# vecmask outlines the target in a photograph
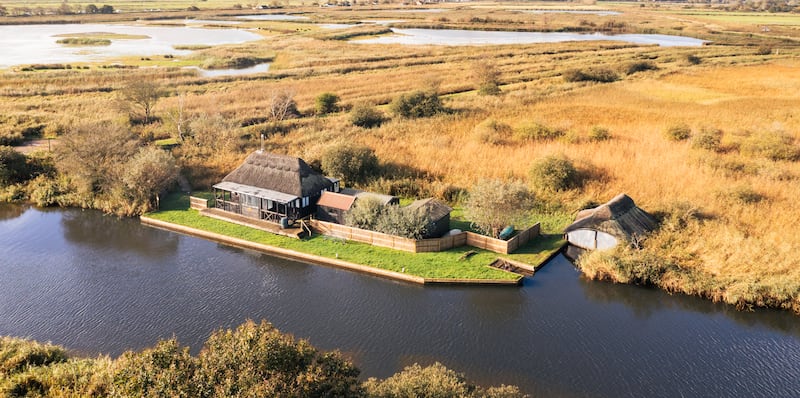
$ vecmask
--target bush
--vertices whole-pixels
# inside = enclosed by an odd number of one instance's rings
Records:
[[[390,205],[385,207],[377,221],[376,230],[382,233],[414,239],[422,239],[426,232],[429,222],[428,218],[423,208],[418,208],[413,210],[395,205]]]
[[[589,139],[593,141],[603,141],[611,139],[612,137],[609,130],[607,128],[599,126],[593,126],[589,133]]]
[[[316,113],[319,115],[323,115],[331,113],[337,112],[339,108],[338,104],[339,98],[338,96],[332,93],[327,92],[321,94],[316,98],[315,107]]]
[[[697,65],[701,63],[702,62],[701,58],[694,54],[687,54],[685,57],[686,62],[691,65]]]
[[[692,139],[692,147],[698,149],[702,149],[717,152],[721,150],[721,141],[723,133],[722,131],[718,129],[702,128],[700,132]]]
[[[691,136],[691,128],[686,124],[682,123],[682,124],[673,125],[667,128],[664,133],[667,138],[673,141],[683,141],[689,139]]]
[[[740,150],[745,154],[749,156],[766,158],[775,161],[795,161],[800,160],[800,148],[794,143],[794,139],[790,136],[782,132],[774,131],[776,132],[763,132],[750,135],[740,146]]]
[[[757,48],[755,54],[758,55],[770,55],[773,51],[773,49],[771,47],[767,46],[761,46]]]
[[[610,69],[598,67],[599,68],[575,69],[565,71],[563,75],[566,82],[576,82],[589,81],[605,83],[613,82],[619,79],[619,76]]]
[[[321,161],[322,170],[328,175],[343,179],[347,183],[362,183],[367,181],[371,177],[377,174],[379,166],[377,157],[371,148],[364,146],[359,146],[348,144],[342,144],[328,149],[323,155]]]
[[[396,115],[407,118],[413,118],[430,117],[440,113],[444,113],[445,109],[437,93],[432,91],[420,91],[410,93],[401,95],[393,100],[390,106],[390,110]]]
[[[512,129],[509,125],[490,118],[485,120],[476,126],[474,130],[474,133],[478,140],[483,143],[493,145],[502,145],[508,143],[508,142],[512,135]]]
[[[465,204],[465,212],[468,218],[477,229],[490,236],[497,237],[501,229],[520,220],[529,209],[533,200],[533,196],[525,185],[520,183],[506,183],[495,180],[486,180],[478,183],[469,191],[469,195]]]
[[[382,381],[372,378],[368,379],[364,384],[365,396],[377,398],[519,398],[526,396],[519,392],[518,388],[511,386],[494,387],[484,390],[467,382],[464,376],[449,369],[437,362],[430,366],[424,368],[417,364],[407,367],[402,371]]]
[[[365,128],[371,128],[380,126],[384,120],[383,114],[378,109],[371,105],[362,103],[354,106],[350,114],[350,120],[353,125]]]
[[[541,123],[535,122],[536,123],[522,125],[516,128],[513,134],[515,139],[522,141],[535,141],[552,140],[562,136],[566,133],[562,129],[553,128]]]
[[[26,180],[28,177],[28,170],[26,156],[18,152],[14,148],[7,146],[0,146],[0,186],[3,186],[20,182]]]
[[[580,184],[578,171],[570,160],[565,157],[555,156],[549,156],[537,160],[531,167],[530,174],[535,186],[539,189],[545,191],[560,191],[573,188],[579,186]]]
[[[41,366],[65,361],[67,357],[66,352],[60,347],[49,344],[43,344],[31,341],[6,337],[0,337],[0,376],[10,375],[24,370],[29,367],[36,366]]]
[[[369,230],[375,230],[384,207],[379,199],[371,197],[365,197],[356,201],[353,206],[345,215],[345,224],[352,227]]]
[[[735,187],[729,190],[719,193],[717,196],[721,198],[737,204],[748,205],[758,203],[765,199],[764,195],[757,192],[751,188],[746,186],[741,186],[739,187]]]
[[[635,61],[637,62],[632,62],[625,65],[622,69],[622,73],[629,75],[639,72],[650,70],[657,70],[658,68],[654,62],[648,61]]]

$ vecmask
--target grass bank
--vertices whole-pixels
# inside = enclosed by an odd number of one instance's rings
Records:
[[[487,266],[498,256],[494,253],[482,250],[474,250],[478,253],[462,260],[464,253],[474,249],[467,246],[439,253],[409,253],[352,242],[345,243],[317,235],[307,240],[299,240],[271,234],[255,229],[201,216],[198,211],[189,208],[188,196],[175,194],[161,202],[161,210],[146,215],[151,218],[261,244],[278,247],[302,253],[364,265],[390,271],[399,272],[430,279],[453,279],[494,280],[509,281],[519,279],[518,275]]]

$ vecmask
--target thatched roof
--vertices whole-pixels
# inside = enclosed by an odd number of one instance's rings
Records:
[[[414,201],[405,208],[409,210],[414,210],[419,208],[423,208],[430,221],[435,222],[450,214],[453,209],[435,198],[427,198]]]
[[[222,182],[229,182],[283,193],[300,197],[319,195],[322,190],[332,186],[332,182],[321,174],[316,172],[301,159],[299,158],[258,151],[256,151],[246,158],[243,163],[224,178]]]
[[[604,232],[619,238],[629,240],[634,236],[642,236],[654,230],[657,225],[656,220],[649,214],[637,206],[631,198],[623,193],[615,197],[610,201],[596,208],[584,210],[578,213],[575,222],[565,229],[565,233],[581,229],[589,229]]]

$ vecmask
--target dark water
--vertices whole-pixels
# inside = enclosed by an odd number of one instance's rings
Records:
[[[776,311],[742,313],[725,306],[642,288],[584,281],[563,257],[557,258],[520,288],[460,287],[420,287],[329,268],[288,261],[142,226],[135,220],[122,220],[90,211],[24,209],[17,206],[0,206],[0,334],[29,337],[61,344],[87,354],[106,353],[117,355],[127,349],[141,349],[173,335],[196,351],[213,329],[236,326],[247,319],[268,319],[281,330],[309,340],[320,349],[340,349],[362,369],[364,376],[385,377],[416,361],[427,365],[437,360],[482,384],[515,384],[534,396],[665,397],[714,397],[733,396],[800,397],[800,317]]]

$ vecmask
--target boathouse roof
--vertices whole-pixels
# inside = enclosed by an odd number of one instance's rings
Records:
[[[318,206],[322,206],[330,208],[342,210],[346,211],[350,209],[355,201],[357,197],[344,194],[325,191],[321,196],[317,204]]]
[[[226,176],[215,188],[226,189],[246,193],[242,189],[249,189],[257,196],[278,199],[276,193],[284,194],[286,200],[290,197],[307,197],[317,195],[323,190],[333,185],[332,181],[314,170],[300,158],[260,151],[256,151],[247,157],[241,165]]]
[[[608,202],[595,208],[579,211],[575,221],[565,229],[565,234],[582,228],[604,232],[619,238],[629,240],[634,236],[643,236],[656,228],[657,224],[656,220],[649,214],[637,206],[631,198],[625,194],[619,194]]]

